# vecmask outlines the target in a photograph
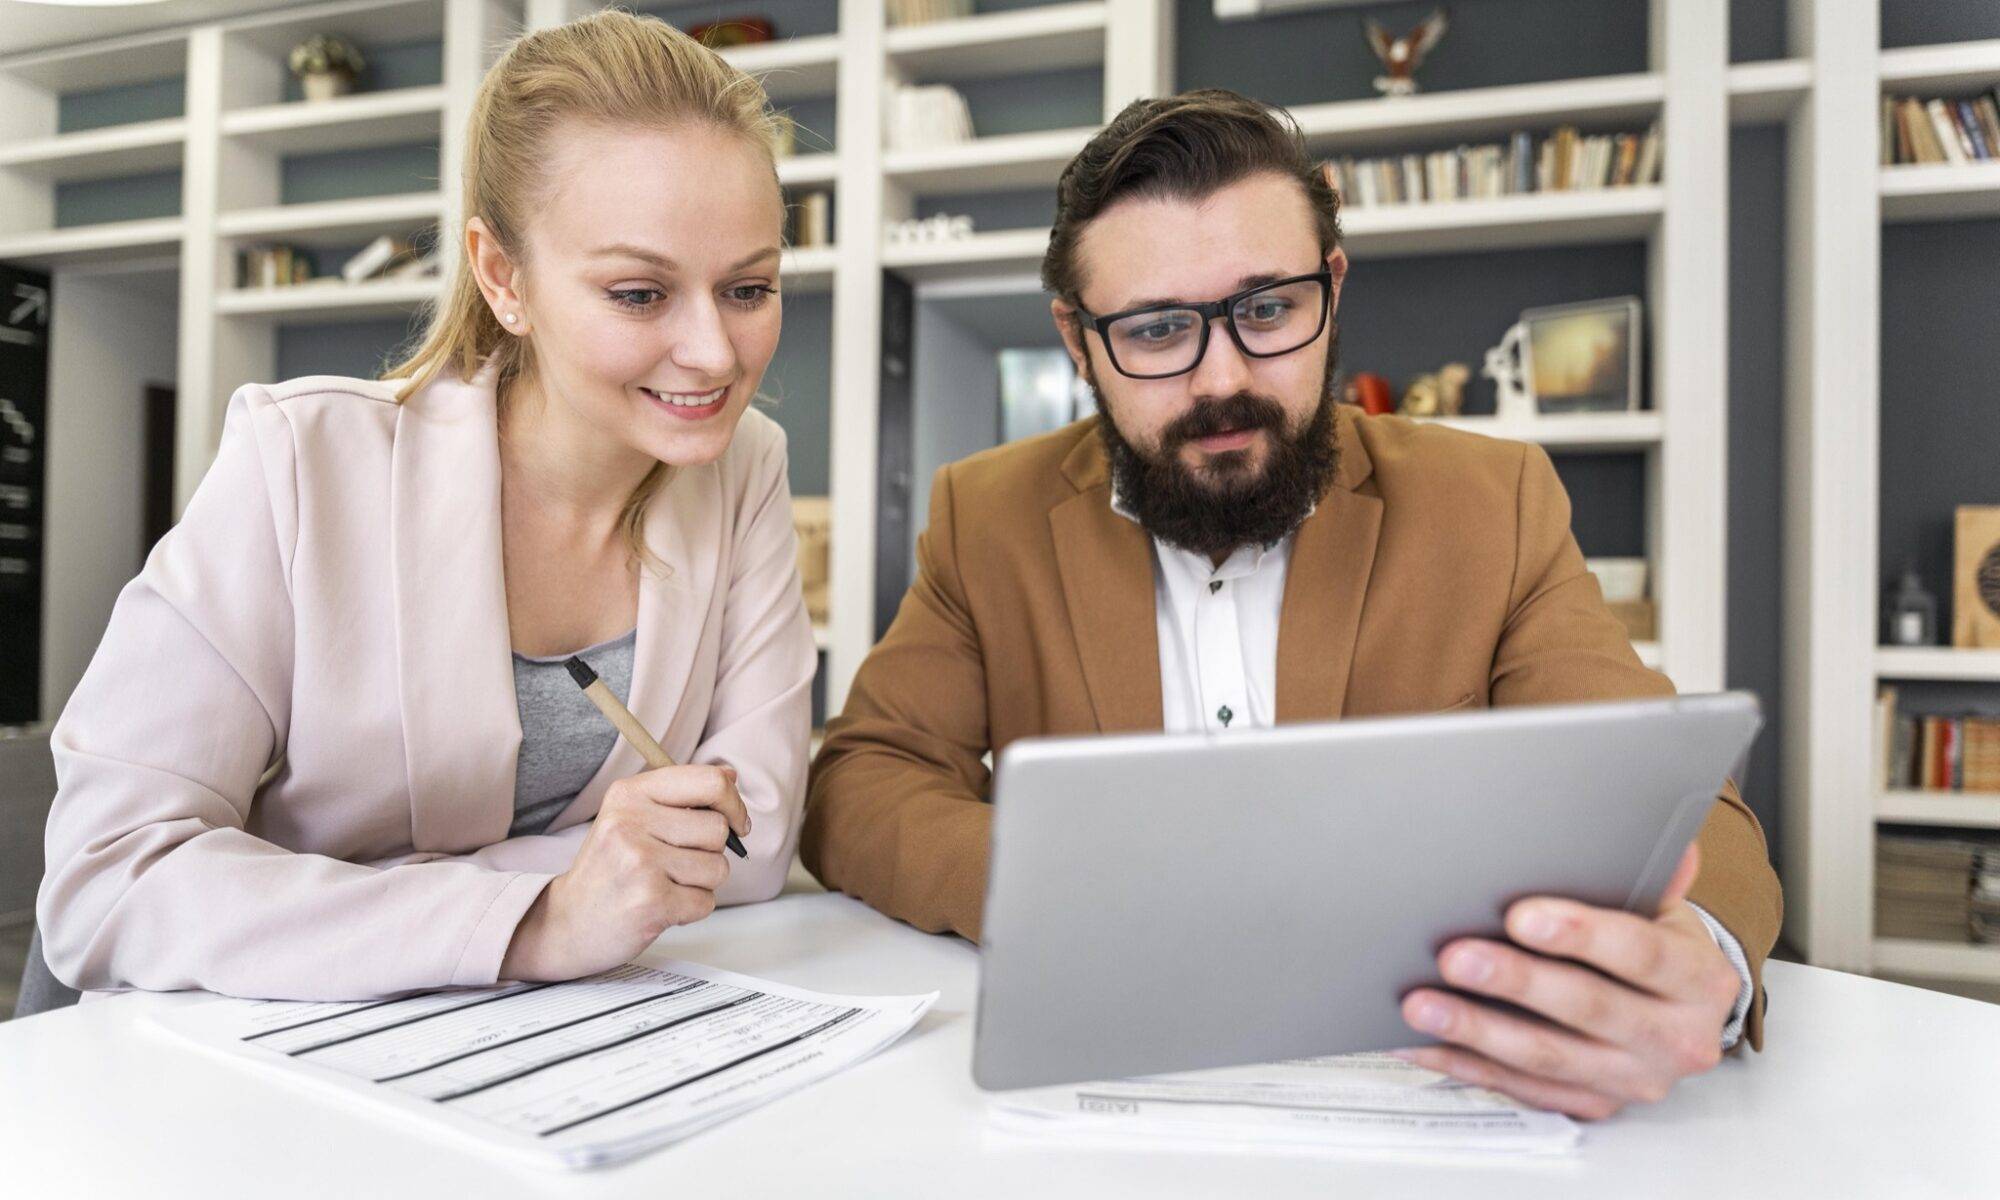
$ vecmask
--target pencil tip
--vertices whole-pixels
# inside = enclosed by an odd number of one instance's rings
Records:
[[[588,688],[597,681],[598,677],[589,665],[578,657],[572,656],[565,661],[564,665],[580,688]]]

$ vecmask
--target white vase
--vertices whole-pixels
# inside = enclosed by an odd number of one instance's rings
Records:
[[[344,72],[312,72],[300,76],[305,99],[309,101],[324,101],[346,94],[352,89],[352,77]]]

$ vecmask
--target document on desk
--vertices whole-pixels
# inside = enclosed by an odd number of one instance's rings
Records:
[[[855,997],[817,993],[688,963],[669,960],[658,969],[635,964],[573,982],[442,991],[382,1002],[316,1003],[225,1000],[174,1010],[158,1018],[165,1027],[216,1051],[260,1060],[375,1105],[409,1113],[480,1142],[550,1166],[591,1167],[630,1158],[837,1073],[884,1049],[911,1028],[938,996]]]
[[[1086,1138],[1137,1146],[1149,1144],[1252,1150],[1262,1148],[1431,1152],[1561,1153],[1573,1150],[1579,1141],[1579,1127],[1566,1116],[1527,1108],[1499,1094],[1472,1087],[1386,1054],[1357,1054],[1085,1084],[994,1093],[989,1098],[991,1123],[1017,1133]]]

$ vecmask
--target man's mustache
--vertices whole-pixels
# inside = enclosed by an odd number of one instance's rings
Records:
[[[1238,393],[1223,400],[1202,402],[1169,424],[1163,432],[1161,443],[1163,451],[1173,451],[1191,441],[1233,431],[1260,429],[1282,432],[1285,426],[1285,411],[1275,400],[1249,393]]]

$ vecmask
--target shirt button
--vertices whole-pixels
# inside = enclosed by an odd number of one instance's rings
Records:
[[[1218,580],[1214,580],[1209,583],[1209,591],[1213,594],[1219,591],[1223,585],[1224,581]]]
[[[1225,728],[1228,726],[1234,715],[1230,707],[1225,704],[1218,709],[1216,716]]]

